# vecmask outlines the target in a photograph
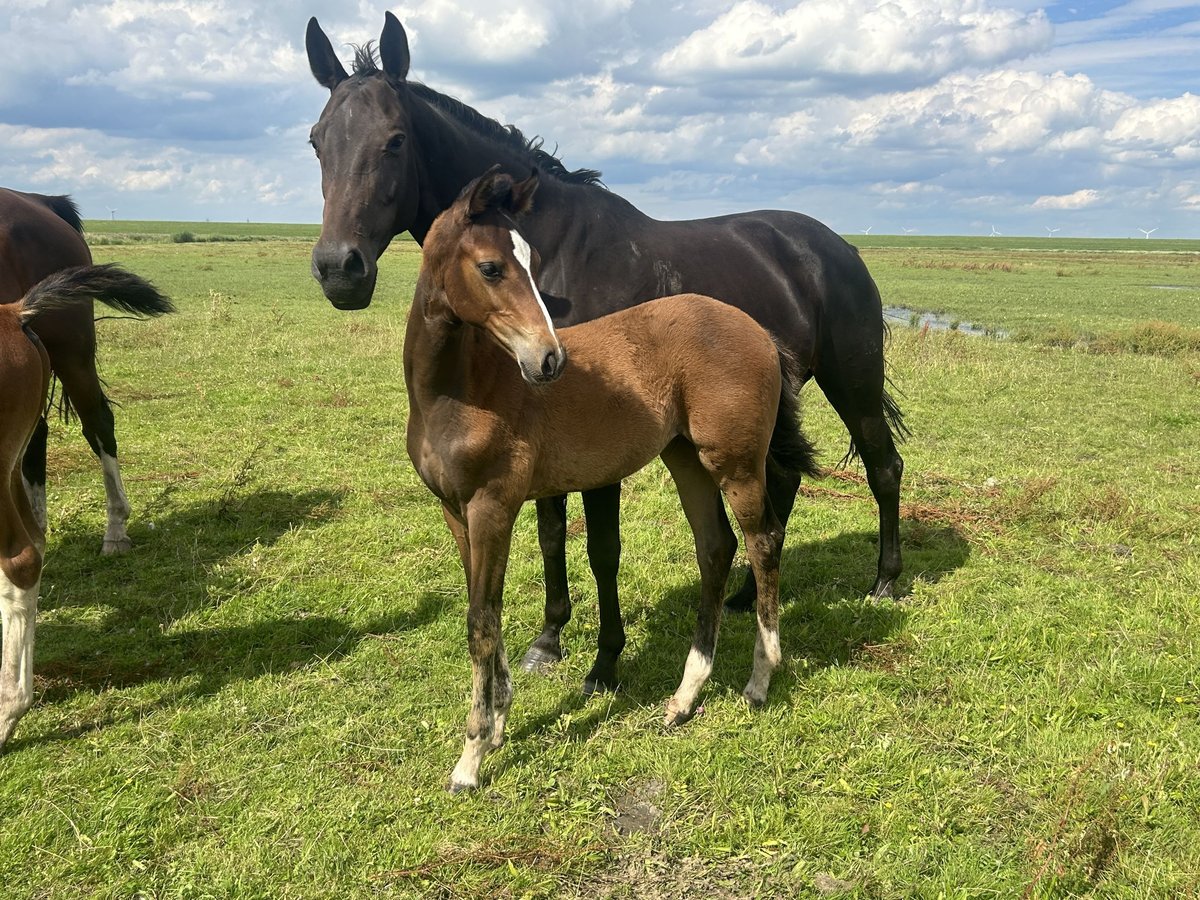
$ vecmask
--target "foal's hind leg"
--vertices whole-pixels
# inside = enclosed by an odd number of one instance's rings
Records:
[[[724,511],[718,486],[700,461],[694,446],[685,440],[677,439],[662,452],[662,458],[672,475],[696,543],[696,553],[701,575],[701,592],[696,628],[681,684],[666,706],[665,723],[669,726],[685,723],[693,715],[699,691],[711,674],[722,609],[722,597],[737,543]]]
[[[801,482],[801,475],[787,472],[777,466],[768,457],[766,486],[772,508],[782,528],[785,532]],[[753,565],[746,574],[741,587],[725,601],[725,609],[731,612],[747,612],[753,609],[758,592],[758,585]]]
[[[43,538],[25,501],[23,484],[14,470],[7,484],[0,485],[0,549],[0,626],[3,632],[3,641],[0,653],[0,750],[4,746],[19,720],[32,705],[33,691],[33,649],[42,557]],[[18,514],[15,518],[10,514],[14,509]]]
[[[783,528],[772,510],[765,485],[756,478],[737,481],[726,481],[722,486],[745,538],[746,547],[757,586],[756,608],[758,629],[752,674],[743,694],[751,705],[758,706],[765,702],[771,675],[782,659],[779,637],[779,568],[784,535]]]

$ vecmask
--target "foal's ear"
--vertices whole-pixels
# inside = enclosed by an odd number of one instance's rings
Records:
[[[410,54],[405,29],[396,17],[389,10],[385,15],[385,23],[379,44],[381,60],[385,74],[391,79],[401,82],[405,81],[410,67]]]
[[[513,184],[511,191],[510,210],[516,216],[522,216],[528,213],[532,208],[534,195],[540,183],[538,170],[534,168],[528,178],[523,181]]]
[[[511,192],[513,185],[511,176],[500,171],[500,164],[495,164],[490,168],[471,185],[467,187],[470,192],[467,207],[468,218],[473,218],[480,215],[488,209],[497,207]]]
[[[331,91],[348,76],[340,61],[337,57],[329,40],[319,25],[316,18],[312,16],[308,24],[306,34],[306,48],[311,71],[317,81]]]

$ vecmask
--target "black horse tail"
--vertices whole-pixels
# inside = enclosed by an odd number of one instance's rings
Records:
[[[799,421],[797,396],[799,385],[798,367],[793,356],[776,339],[775,343],[782,377],[779,405],[769,448],[768,464],[776,467],[798,480],[802,475],[819,476],[821,471],[816,462],[815,449],[802,432]]]
[[[150,282],[113,264],[100,265],[73,267],[61,270],[45,278],[28,291],[21,302],[22,310],[20,315],[22,323],[33,324],[41,314],[54,310],[67,309],[97,300],[117,310],[139,316],[156,317],[175,310],[171,300],[157,290]]]

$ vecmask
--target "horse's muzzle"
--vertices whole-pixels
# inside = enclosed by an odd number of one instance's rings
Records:
[[[357,248],[346,244],[332,244],[317,243],[312,254],[312,274],[320,284],[325,295],[336,308],[344,310],[362,309],[370,305],[376,280],[377,266]]]

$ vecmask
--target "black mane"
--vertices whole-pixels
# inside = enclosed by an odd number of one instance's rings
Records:
[[[407,81],[396,85],[397,89],[407,88],[417,97],[449,115],[482,136],[496,141],[528,157],[530,165],[567,183],[591,185],[604,187],[600,171],[588,168],[569,170],[557,156],[544,149],[544,140],[538,136],[528,140],[515,125],[503,125],[462,102],[418,82]],[[374,42],[354,46],[353,75],[359,79],[378,75],[387,77],[378,64]]]
[[[77,204],[68,196],[53,196],[39,195],[46,206],[75,230],[82,235],[84,231]]]

